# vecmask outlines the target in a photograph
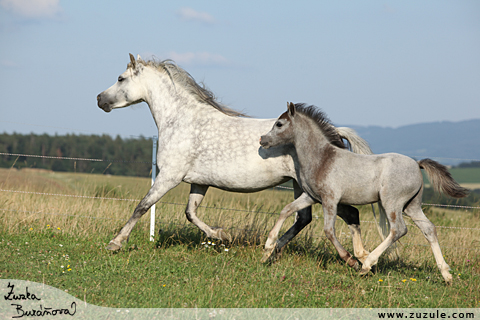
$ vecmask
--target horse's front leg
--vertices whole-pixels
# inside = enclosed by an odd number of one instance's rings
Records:
[[[336,249],[340,256],[349,266],[359,270],[359,264],[356,260],[349,252],[345,250],[336,237],[335,230],[335,222],[337,214],[337,203],[332,203],[323,201],[322,205],[324,213],[324,231],[326,236],[332,243]]]
[[[123,241],[127,241],[133,228],[137,222],[148,210],[151,206],[157,202],[170,190],[178,185],[181,181],[181,179],[169,179],[158,177],[155,181],[154,185],[150,189],[146,196],[140,201],[131,217],[115,238],[108,243],[107,249],[115,251],[121,249]]]
[[[191,188],[188,202],[185,213],[188,220],[194,224],[203,231],[206,235],[208,237],[214,238],[222,240],[226,240],[231,241],[232,239],[231,235],[226,232],[221,228],[212,228],[199,219],[196,214],[197,209],[201,203],[209,187],[205,185],[191,184]]]
[[[262,263],[266,262],[275,258],[271,255],[276,252],[278,234],[284,222],[289,216],[295,212],[303,209],[314,204],[316,201],[304,192],[301,196],[291,203],[285,206],[281,212],[278,220],[270,232],[266,242],[263,256],[261,260]]]

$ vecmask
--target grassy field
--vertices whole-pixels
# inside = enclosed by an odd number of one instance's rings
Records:
[[[454,276],[453,286],[445,286],[427,242],[417,227],[409,226],[409,233],[402,239],[399,248],[401,260],[391,261],[387,256],[380,259],[375,275],[360,277],[340,260],[333,247],[323,236],[323,215],[320,205],[314,206],[314,220],[287,248],[278,262],[270,266],[259,263],[267,232],[272,227],[284,205],[291,201],[293,196],[290,191],[268,190],[252,194],[234,194],[210,188],[198,214],[208,225],[226,227],[235,239],[229,244],[206,239],[202,233],[185,220],[184,209],[190,186],[183,184],[169,192],[157,206],[157,221],[156,230],[160,230],[154,242],[149,241],[149,217],[143,217],[135,228],[128,244],[117,254],[105,250],[105,246],[126,222],[138,202],[86,198],[94,197],[140,199],[149,188],[150,179],[68,173],[55,173],[37,170],[14,170],[0,169],[0,189],[51,194],[49,195],[0,191],[0,278],[29,280],[51,285],[91,304],[113,307],[145,308],[162,307],[258,307],[321,308],[328,307],[359,308],[394,307],[436,308],[445,307],[480,308],[480,214],[477,210],[455,211],[426,207],[425,211],[434,224],[442,227],[437,230],[443,252]],[[361,207],[362,235],[367,249],[372,250],[380,241],[370,207]],[[348,229],[341,220],[336,225],[338,238],[349,251],[353,252]],[[61,196],[57,194],[77,195],[85,198]],[[291,220],[284,225],[291,226]]]

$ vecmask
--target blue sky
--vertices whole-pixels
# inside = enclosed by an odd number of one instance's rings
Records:
[[[126,67],[129,52],[147,58],[172,59],[194,76],[197,81],[202,81],[225,103],[254,117],[275,118],[286,109],[286,101],[303,102],[320,106],[336,125],[372,125],[396,127],[416,123],[442,121],[457,121],[480,118],[480,1],[301,1],[187,1],[114,1],[0,0],[0,132],[66,134],[106,134],[123,136],[156,135],[156,128],[146,104],[105,113],[96,106],[96,95],[113,84]]]

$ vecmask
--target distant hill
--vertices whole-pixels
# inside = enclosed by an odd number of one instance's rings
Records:
[[[371,148],[374,153],[379,153],[394,152],[404,154],[419,159],[430,157],[446,165],[456,165],[462,162],[469,162],[472,160],[480,160],[480,119],[457,122],[438,122],[417,124],[404,126],[397,128],[374,126],[362,127],[364,126],[347,126],[353,128],[363,138],[369,143]]]

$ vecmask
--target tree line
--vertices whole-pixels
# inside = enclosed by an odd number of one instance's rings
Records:
[[[152,140],[144,137],[123,139],[119,136],[113,138],[107,135],[77,135],[71,134],[50,136],[46,134],[41,135],[33,134],[10,134],[2,133],[0,137],[0,153],[23,154],[45,156],[81,158],[109,160],[117,161],[105,161],[71,160],[53,159],[22,156],[0,155],[0,167],[7,168],[14,166],[16,168],[38,168],[56,171],[109,174],[116,175],[148,177],[151,170],[152,148]]]
[[[40,168],[54,171],[107,174],[129,176],[149,177],[151,173],[152,145],[152,139],[143,137],[123,139],[119,136],[113,138],[107,135],[60,135],[50,136],[46,134],[41,135],[31,134],[5,134],[0,134],[0,153],[21,154],[60,157],[112,160],[102,162],[83,160],[69,160],[40,158],[24,156],[0,155],[0,167],[9,168],[13,166],[17,168]],[[430,188],[425,188],[423,200],[428,203],[453,204],[470,206],[480,204],[480,189],[472,190],[471,195],[463,199],[452,199],[434,192]],[[459,164],[458,168],[479,167],[480,162],[475,162]]]

